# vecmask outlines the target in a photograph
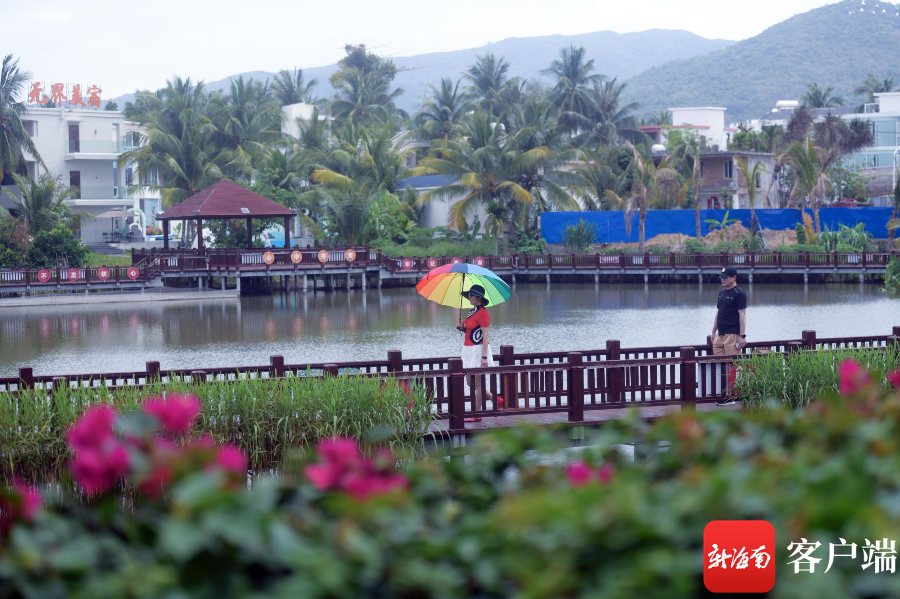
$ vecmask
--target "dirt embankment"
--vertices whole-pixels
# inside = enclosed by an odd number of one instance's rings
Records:
[[[749,235],[750,231],[740,223],[734,223],[722,231],[716,229],[700,239],[707,247],[712,247],[724,240],[728,241],[739,242]],[[797,235],[793,229],[779,230],[762,229],[758,232],[765,240],[770,249],[783,245],[797,245]],[[683,251],[685,241],[694,237],[678,233],[673,234],[662,234],[646,240],[645,246],[664,246],[669,251],[679,252]],[[638,244],[634,243],[612,243],[601,247],[608,249],[632,249],[637,252]],[[597,249],[601,248],[598,244]]]

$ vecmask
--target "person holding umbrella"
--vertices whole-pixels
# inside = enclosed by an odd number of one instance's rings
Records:
[[[462,355],[463,369],[492,367],[494,363],[489,342],[490,316],[486,308],[490,301],[485,295],[484,287],[476,284],[461,293],[474,307],[469,311],[465,320],[458,320],[457,329],[465,333]],[[483,408],[485,394],[489,400],[493,400],[492,394],[484,389],[483,379],[479,376],[468,376],[468,384],[474,391],[474,410],[480,412]],[[482,418],[466,418],[467,422],[479,422]]]

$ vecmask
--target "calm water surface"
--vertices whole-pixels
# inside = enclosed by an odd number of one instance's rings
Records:
[[[457,311],[421,299],[411,287],[398,289],[244,297],[240,299],[177,303],[11,308],[0,308],[0,376],[12,376],[19,366],[33,366],[39,375],[143,369],[147,360],[159,360],[163,368],[183,368],[267,364],[269,355],[282,354],[288,363],[384,359],[389,349],[401,349],[405,357],[458,356],[463,338],[454,329]],[[520,352],[603,348],[607,339],[619,339],[624,346],[702,343],[711,330],[718,285],[553,285],[517,285],[510,301],[492,308],[491,345],[496,352],[501,344],[512,344]],[[900,299],[886,297],[876,286],[840,285],[758,285],[744,287],[749,296],[748,340],[799,338],[803,329],[815,330],[822,336],[886,334],[900,322]]]

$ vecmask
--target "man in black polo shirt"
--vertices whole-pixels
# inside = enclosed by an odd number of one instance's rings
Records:
[[[723,287],[719,293],[717,304],[717,312],[713,325],[713,355],[739,355],[746,344],[746,319],[747,297],[744,291],[739,288],[736,283],[737,272],[735,268],[729,266],[722,269],[719,276]],[[727,405],[735,402],[735,398],[726,398],[717,405]]]

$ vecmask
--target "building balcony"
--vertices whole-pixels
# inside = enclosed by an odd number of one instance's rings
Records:
[[[118,141],[108,140],[66,140],[64,144],[65,159],[69,160],[74,159],[98,159],[107,160],[117,158],[123,151],[121,145]]]
[[[96,199],[100,200],[119,199],[121,198],[120,193],[122,190],[118,187],[85,187],[87,186],[77,188],[77,194],[71,199],[80,200],[91,200]]]

